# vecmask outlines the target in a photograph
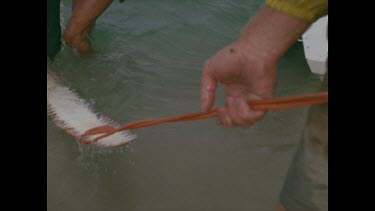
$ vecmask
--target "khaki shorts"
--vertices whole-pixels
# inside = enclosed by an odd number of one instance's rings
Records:
[[[288,170],[287,176],[280,195],[280,201],[287,211],[328,211],[328,103],[311,106],[308,114],[308,118],[301,141],[293,160]],[[321,91],[325,91],[328,90],[328,70],[323,81]]]

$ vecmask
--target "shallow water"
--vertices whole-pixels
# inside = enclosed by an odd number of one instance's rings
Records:
[[[136,130],[138,138],[126,146],[110,149],[83,145],[55,126],[51,119],[47,116],[47,210],[78,210],[82,211],[123,210],[135,211],[158,210],[245,210],[268,211],[274,210],[288,166],[298,143],[304,124],[307,107],[271,112],[251,129],[233,128],[229,129],[216,125],[214,119],[190,122],[164,124]],[[199,110],[199,87],[202,62],[235,38],[251,16],[255,15],[262,1],[225,1],[221,0],[167,1],[142,1],[128,0],[121,4],[115,1],[97,21],[90,38],[96,53],[88,58],[79,58],[69,47],[64,47],[51,67],[75,90],[99,112],[122,124],[144,118],[161,117]],[[301,43],[296,43],[279,62],[279,82],[277,96],[317,91],[320,82],[319,78],[310,72],[304,57]],[[64,27],[71,14],[71,1],[61,0],[61,22]],[[220,87],[216,105],[223,104],[223,95]]]

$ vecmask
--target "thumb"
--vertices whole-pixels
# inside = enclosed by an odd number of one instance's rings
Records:
[[[217,82],[215,78],[210,74],[208,73],[207,69],[204,69],[203,72],[201,82],[200,92],[201,100],[201,111],[204,112],[208,112],[211,108],[213,105],[215,98],[215,91],[217,86]]]

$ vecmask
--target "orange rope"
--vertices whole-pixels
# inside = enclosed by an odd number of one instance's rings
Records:
[[[111,135],[117,132],[125,130],[134,129],[155,125],[168,122],[190,121],[195,120],[199,120],[206,119],[218,116],[217,106],[206,113],[198,112],[193,112],[174,116],[170,117],[149,119],[141,120],[126,124],[122,126],[117,128],[107,125],[94,128],[86,131],[85,133],[81,135],[80,140],[87,136],[104,134],[94,139],[92,143],[100,139]],[[249,105],[252,109],[265,111],[270,110],[277,110],[309,105],[323,103],[328,102],[328,92],[319,92],[317,93],[305,94],[282,97],[274,98],[262,99],[249,101]]]

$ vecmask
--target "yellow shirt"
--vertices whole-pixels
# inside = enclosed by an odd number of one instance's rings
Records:
[[[272,8],[288,14],[308,21],[312,23],[321,17],[328,14],[328,0],[265,0],[266,5]]]

